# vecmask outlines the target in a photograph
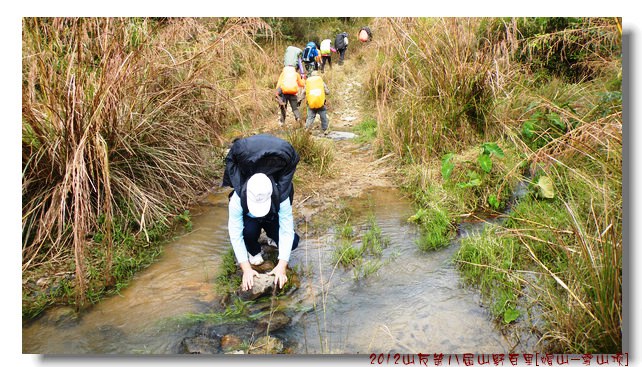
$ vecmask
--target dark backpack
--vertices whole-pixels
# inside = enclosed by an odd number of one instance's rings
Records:
[[[310,55],[312,51],[312,47],[310,46],[308,46],[304,49],[302,58],[304,62],[309,62],[314,61],[310,59]]]
[[[347,46],[346,45],[344,41],[346,36],[348,35],[344,32],[337,35],[335,41],[335,47],[338,49],[343,49]]]

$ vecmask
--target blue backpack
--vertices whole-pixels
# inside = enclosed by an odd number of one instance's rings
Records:
[[[313,42],[309,42],[303,51],[303,53],[302,57],[303,61],[308,63],[314,61],[314,54],[313,50],[317,49],[316,48],[316,46]]]

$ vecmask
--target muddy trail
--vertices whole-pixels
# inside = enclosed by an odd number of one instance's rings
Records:
[[[354,127],[368,118],[374,118],[372,112],[367,111],[363,95],[367,76],[367,66],[356,63],[357,56],[348,56],[343,65],[333,65],[333,68],[320,74],[331,90],[326,105],[328,113],[330,133],[326,136],[322,134],[318,115],[310,131],[314,138],[334,141],[334,158],[327,175],[321,176],[299,169],[297,173],[298,183],[295,189],[294,209],[295,219],[298,213],[306,222],[313,216],[329,208],[336,207],[337,203],[348,198],[360,197],[367,189],[374,187],[395,187],[392,180],[394,169],[390,164],[390,156],[378,157],[370,143],[361,143],[355,140],[357,136],[353,131]],[[268,132],[278,135],[283,134],[285,130],[295,128],[296,124],[291,110],[288,108],[285,127],[279,126],[277,117],[263,123]],[[302,103],[300,110],[305,118],[306,105]]]

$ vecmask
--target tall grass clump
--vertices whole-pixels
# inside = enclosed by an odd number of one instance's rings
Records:
[[[535,301],[547,326],[542,335],[548,350],[569,353],[621,352],[622,342],[622,115],[621,18],[513,18],[385,19],[374,21],[378,31],[373,44],[376,48],[368,85],[377,110],[377,144],[400,159],[405,178],[401,184],[410,191],[419,207],[414,219],[419,223],[452,223],[484,208],[499,212],[509,209],[508,219],[480,237],[464,241],[458,258],[462,271],[471,273],[470,280],[480,285],[496,315],[509,323],[519,317],[519,301]],[[528,186],[525,194],[510,194],[520,180]],[[442,222],[435,213],[448,213]],[[447,232],[434,230],[436,239]]]
[[[23,219],[22,236],[23,274],[28,277],[46,267],[61,267],[74,273],[74,294],[77,307],[85,304],[87,290],[112,286],[123,279],[115,279],[114,274],[117,259],[114,255],[123,244],[117,237],[130,238],[139,252],[159,238],[153,233],[160,223],[169,229],[172,217],[183,212],[197,194],[211,186],[212,171],[208,161],[222,129],[242,115],[232,102],[233,88],[226,83],[233,69],[228,58],[238,44],[252,45],[252,34],[268,27],[260,21],[248,19],[219,22],[220,28],[214,29],[196,19],[86,18],[23,18],[23,52],[22,169]],[[92,278],[99,284],[89,283],[88,268],[103,275]],[[90,265],[89,252],[102,255]],[[131,253],[121,259],[127,262]]]
[[[383,250],[390,245],[390,239],[383,235],[381,228],[376,222],[374,215],[369,215],[364,231],[358,238],[356,238],[351,225],[346,220],[336,235],[336,240],[332,254],[332,261],[338,265],[341,265],[346,268],[352,268],[354,280],[364,279],[377,272],[384,264],[381,260],[383,254]],[[360,239],[361,245],[357,245]]]
[[[356,141],[362,143],[369,143],[375,139],[377,135],[377,120],[370,118],[368,118],[363,121],[355,126],[354,126],[353,130],[357,135]]]
[[[622,351],[622,177],[621,114],[617,112],[582,125],[558,138],[550,138],[551,142],[530,156],[531,173],[527,194],[515,203],[502,226],[485,232],[483,236],[463,240],[457,259],[466,278],[479,285],[494,313],[506,321],[519,316],[516,306],[524,283],[531,289],[523,304],[536,303],[543,313],[539,317],[547,324],[542,337],[547,349],[561,353],[614,353]],[[501,305],[511,305],[502,310]]]
[[[522,275],[514,270],[520,263],[521,250],[517,241],[503,236],[499,227],[488,225],[480,234],[462,238],[460,247],[457,254],[458,263],[465,281],[479,287],[482,293],[482,297],[489,306],[491,313],[496,319],[501,320],[506,324],[513,322],[521,315],[518,306],[518,298],[522,292]]]
[[[460,149],[468,144],[478,142],[487,128],[487,120],[493,109],[492,86],[495,81],[493,77],[495,70],[492,58],[478,46],[479,40],[475,32],[479,20],[468,18],[422,18],[400,19],[386,18],[378,21],[379,32],[375,42],[377,57],[373,64],[368,85],[374,92],[379,123],[378,136],[382,138],[384,148],[393,152],[408,162],[423,162],[432,156]]]
[[[497,50],[487,47],[484,35],[478,32],[483,20],[472,18],[428,18],[394,19],[377,19],[378,36],[374,42],[378,56],[373,63],[368,83],[376,106],[378,123],[376,145],[385,152],[392,152],[403,164],[404,178],[402,184],[415,198],[419,206],[415,221],[423,226],[423,237],[418,244],[423,250],[434,249],[447,245],[454,234],[454,226],[459,219],[480,209],[497,210],[505,206],[510,196],[508,193],[517,180],[511,165],[517,161],[515,154],[506,144],[493,121],[497,92],[505,82],[498,74],[505,72],[506,63],[497,61]],[[490,145],[498,148],[489,150]],[[437,191],[444,196],[436,196]]]
[[[332,142],[324,139],[315,139],[311,133],[304,129],[292,129],[286,134],[286,138],[298,153],[302,162],[306,163],[311,170],[320,176],[328,175],[332,172],[331,169],[334,159],[334,146]]]
[[[604,71],[604,62],[613,60],[612,56],[620,51],[621,18],[540,17],[520,17],[518,18],[491,18],[485,19],[479,29],[479,33],[488,40],[487,44],[505,48],[512,61],[525,67],[525,72],[534,76],[533,80],[539,83],[549,82],[551,78],[562,78],[565,82],[576,83],[594,79]]]
[[[616,114],[579,128],[567,134],[547,149],[540,150],[534,157],[540,164],[539,177],[549,177],[548,181],[553,188],[552,197],[554,207],[541,213],[532,209],[515,218],[510,224],[519,229],[515,234],[551,285],[542,296],[543,301],[550,313],[547,319],[551,326],[551,331],[544,335],[561,349],[567,351],[614,352],[621,351],[622,343],[622,177],[621,114]],[[543,160],[551,163],[542,165]],[[563,140],[564,147],[559,146]]]
[[[513,265],[513,269],[534,272],[539,275],[521,281],[536,291],[530,293],[543,312],[541,316],[547,324],[542,337],[550,351],[569,353],[614,353],[622,351],[622,112],[620,45],[610,43],[621,36],[615,20],[602,19],[584,22],[585,31],[576,27],[550,35],[547,39],[557,38],[559,42],[578,42],[594,32],[599,23],[602,34],[601,61],[592,60],[590,69],[583,69],[582,83],[571,83],[578,75],[561,75],[562,68],[535,82],[530,79],[534,65],[528,64],[521,75],[515,75],[508,89],[513,97],[503,100],[501,109],[496,109],[496,117],[501,119],[505,135],[521,153],[525,163],[524,178],[529,186],[527,194],[513,205],[499,237],[503,247],[517,243],[519,247],[519,262]],[[459,260],[468,268],[481,265],[487,272],[502,269],[502,259],[477,263],[460,255]],[[488,245],[482,241],[476,243],[479,252]],[[596,46],[593,39],[584,49],[591,50]],[[568,51],[579,50],[581,45],[569,45]],[[598,55],[591,51],[585,57]]]

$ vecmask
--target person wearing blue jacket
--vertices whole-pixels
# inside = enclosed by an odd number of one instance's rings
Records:
[[[305,66],[306,72],[307,70],[308,76],[313,71],[318,69],[317,57],[320,56],[315,42],[309,42],[306,46],[302,53],[302,59]]]
[[[253,277],[259,274],[251,266],[263,263],[261,248],[258,240],[263,229],[269,238],[268,243],[278,248],[278,264],[268,273],[275,276],[274,284],[282,288],[287,281],[286,271],[291,251],[298,247],[299,237],[294,230],[294,223],[292,211],[292,202],[294,191],[292,180],[300,157],[291,144],[284,140],[268,134],[260,134],[234,141],[226,157],[222,186],[234,187],[229,197],[228,230],[231,244],[238,263],[243,272],[241,289],[246,290],[253,288]]]

